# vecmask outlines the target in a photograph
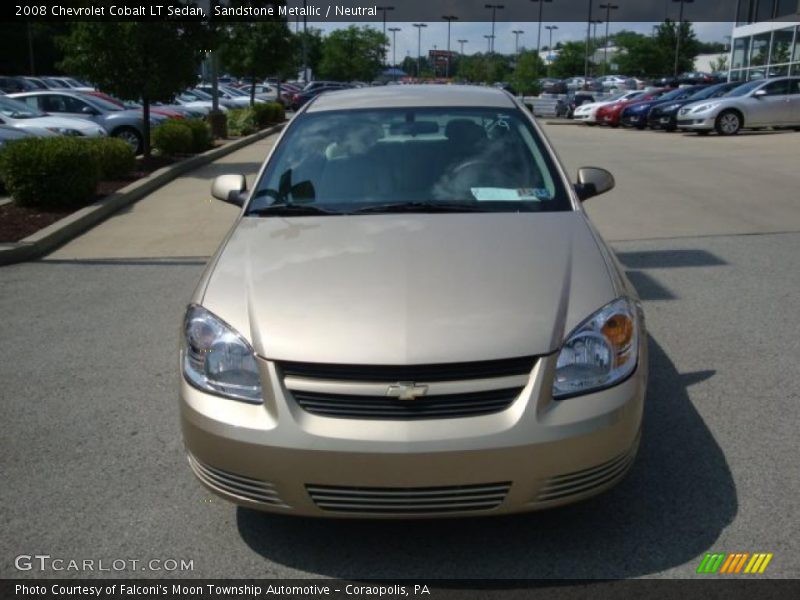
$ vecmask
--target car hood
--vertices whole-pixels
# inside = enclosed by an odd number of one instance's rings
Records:
[[[272,359],[359,364],[412,364],[472,361],[552,353],[561,345],[565,335],[596,310],[615,298],[618,280],[613,278],[582,212],[524,214],[420,214],[284,218],[243,218],[230,238],[207,279],[201,303],[246,337],[259,355]]]
[[[20,119],[15,121],[15,126],[26,128],[31,127],[44,128],[53,127],[73,129],[81,132],[85,134],[90,133],[104,132],[105,130],[99,125],[88,119],[53,116],[40,117],[25,119]]]

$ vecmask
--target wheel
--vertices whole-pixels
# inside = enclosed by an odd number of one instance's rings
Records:
[[[130,127],[122,127],[112,132],[112,137],[120,139],[124,141],[133,149],[136,154],[140,154],[143,150],[142,137],[138,131]]]
[[[792,129],[796,132],[800,132],[800,127],[795,127]]]
[[[735,135],[740,131],[742,124],[742,120],[740,116],[736,111],[729,110],[721,113],[717,118],[715,124],[715,128],[718,134],[725,136]]]

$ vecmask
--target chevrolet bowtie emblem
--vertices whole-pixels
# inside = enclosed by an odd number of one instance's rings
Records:
[[[389,386],[386,393],[387,396],[396,398],[400,400],[413,400],[419,397],[426,395],[428,390],[428,386],[423,384],[417,384],[413,382],[399,382]]]

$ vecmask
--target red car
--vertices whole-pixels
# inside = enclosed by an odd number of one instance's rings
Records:
[[[609,105],[601,106],[596,113],[596,120],[598,124],[607,125],[617,128],[620,124],[621,113],[628,105],[636,102],[652,100],[658,97],[669,90],[665,89],[650,90],[645,94],[630,100],[616,102]]]
[[[132,103],[131,105],[127,105],[120,100],[103,92],[91,91],[84,94],[95,96],[120,107],[124,109],[135,108],[139,107],[137,103]],[[156,107],[150,106],[150,113],[161,115],[171,119],[184,119],[185,115],[184,114],[161,107]]]

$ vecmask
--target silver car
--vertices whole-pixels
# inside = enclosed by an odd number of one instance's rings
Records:
[[[713,130],[722,135],[736,135],[742,128],[792,127],[800,131],[800,77],[783,77],[773,79],[752,81],[735,88],[722,97],[695,102],[680,108],[677,118],[677,127],[684,130],[695,131],[699,134],[707,134]]]
[[[230,233],[209,264],[188,305],[181,330],[180,401],[182,427],[191,470],[208,489],[233,502],[257,509],[313,516],[397,518],[497,514],[541,509],[585,499],[618,483],[632,464],[638,447],[647,377],[647,334],[637,294],[582,209],[581,201],[613,188],[613,176],[599,168],[582,168],[572,184],[541,129],[520,102],[502,90],[464,86],[368,87],[319,95],[298,112],[277,142],[249,193],[242,175],[223,175],[214,181],[212,195],[243,208]]]

